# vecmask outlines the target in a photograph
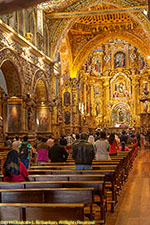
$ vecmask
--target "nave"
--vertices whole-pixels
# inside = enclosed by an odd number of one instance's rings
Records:
[[[134,163],[134,164],[133,168],[129,176],[128,180],[124,186],[120,196],[118,204],[116,208],[115,213],[108,213],[107,220],[107,225],[150,225],[150,212],[149,214],[150,206],[150,154],[150,150],[139,150],[138,155]]]

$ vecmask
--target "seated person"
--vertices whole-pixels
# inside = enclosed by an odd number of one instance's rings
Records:
[[[42,138],[42,139],[41,143],[37,146],[37,160],[36,158],[37,162],[38,166],[39,165],[43,162],[48,162],[49,161],[48,154],[48,146],[46,142],[47,142],[47,139],[46,138]]]
[[[68,154],[64,147],[59,144],[59,140],[57,139],[54,140],[54,144],[49,150],[49,159],[51,159],[51,162],[65,162],[67,160],[68,156]]]
[[[108,140],[110,145],[109,155],[112,156],[116,156],[117,154],[118,144],[116,140],[115,139],[115,134],[113,133],[111,133]]]
[[[8,152],[7,158],[3,166],[4,182],[23,182],[29,180],[28,177],[28,173],[23,163],[19,161],[19,159],[18,152],[16,150],[12,150]]]
[[[126,146],[124,140],[121,144],[120,148],[119,146],[119,151],[129,151],[129,148]]]

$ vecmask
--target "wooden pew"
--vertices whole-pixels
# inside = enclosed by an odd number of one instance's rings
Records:
[[[42,189],[49,188],[92,188],[90,187],[94,188],[94,195],[99,196],[99,202],[96,202],[96,204],[98,204],[101,210],[101,216],[100,220],[104,223],[106,217],[106,213],[105,196],[104,190],[105,186],[105,182],[103,181],[36,181],[32,182],[17,182],[13,183],[5,182],[0,182],[0,189],[33,189],[44,188]]]
[[[113,213],[114,209],[114,208],[117,202],[117,183],[115,170],[28,170],[29,174],[38,174],[38,175],[42,174],[65,175],[66,178],[69,179],[68,176],[69,175],[77,175],[75,174],[84,175],[100,175],[105,175],[105,181],[109,184],[111,184],[111,186],[109,185],[110,190],[111,188],[111,200],[109,202],[111,205],[111,210]],[[85,179],[87,180],[86,177]],[[76,179],[75,177],[74,179]],[[106,185],[105,186],[106,188]]]
[[[71,220],[78,221],[76,220],[84,221],[84,209],[85,205],[82,203],[71,204],[67,203],[0,203],[0,220],[3,221],[50,221]]]
[[[94,204],[94,188],[53,188],[45,189],[41,188],[43,189],[0,189],[0,197],[1,201],[0,203],[74,203],[81,203],[88,204],[90,207],[90,211],[88,217],[92,220],[94,219],[93,215],[94,215],[93,211],[92,204]]]
[[[73,161],[71,162],[47,162],[41,163],[41,166],[62,166],[75,165],[75,162]],[[109,160],[111,161],[95,161],[91,164],[94,165],[117,165],[121,162],[117,160],[118,161],[113,161]],[[32,167],[33,169],[33,166]]]
[[[64,166],[33,166],[29,169],[42,169],[46,170],[46,169],[50,170],[48,169],[62,170],[71,169],[75,169],[75,166],[74,165],[70,165],[66,166],[66,165]],[[100,169],[104,170],[103,169],[107,170],[109,169],[113,169],[117,168],[118,165],[92,165],[92,169]]]

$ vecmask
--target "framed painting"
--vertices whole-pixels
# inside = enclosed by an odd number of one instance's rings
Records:
[[[121,52],[117,52],[114,56],[114,68],[123,67],[125,67],[125,53]]]

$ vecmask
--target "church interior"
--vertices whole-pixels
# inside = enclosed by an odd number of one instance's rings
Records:
[[[4,140],[7,135],[12,141],[16,135],[21,138],[27,134],[31,144],[39,136],[48,137],[50,133],[56,138],[61,136],[85,132],[92,135],[97,129],[104,129],[109,132],[117,132],[128,131],[133,129],[137,132],[150,132],[150,6],[150,0],[46,0],[22,1],[12,0],[8,1],[2,0],[0,4],[0,148],[4,147]],[[129,173],[136,175],[138,169],[147,175],[148,171],[142,170],[144,161],[138,161],[136,169],[132,169],[138,151],[134,147],[128,155],[124,152],[117,157],[112,158],[113,162],[106,166],[105,170],[112,170],[110,177],[117,176],[111,189],[112,197],[110,207],[114,212],[114,206],[118,200],[118,196],[127,180]],[[101,222],[95,224],[119,225],[149,225],[148,221],[140,219],[141,224],[133,217],[129,217],[131,211],[127,210],[128,222],[120,216],[118,220],[113,223],[114,217],[105,218],[107,209],[101,205]],[[130,195],[130,181],[127,185],[124,196]],[[143,189],[146,181],[142,182],[139,178]],[[72,213],[66,203],[67,212]],[[146,193],[141,196],[146,201]],[[137,208],[138,202],[131,204]],[[31,181],[35,181],[31,172]],[[141,155],[145,154],[150,157],[149,151]],[[0,186],[2,190],[8,186]],[[134,185],[139,184],[137,179]],[[43,210],[47,211],[46,204]],[[116,165],[121,165],[122,170]],[[23,220],[25,215],[22,210]],[[136,193],[140,194],[140,188]],[[47,195],[43,190],[43,196]],[[122,206],[126,210],[124,202]],[[119,168],[116,173],[115,168]],[[62,186],[68,188],[69,186]]]

